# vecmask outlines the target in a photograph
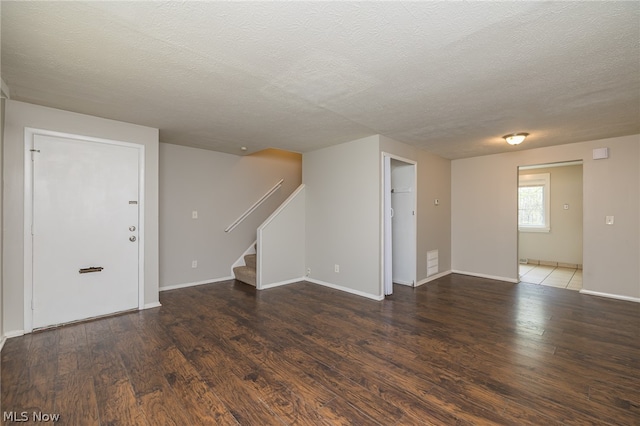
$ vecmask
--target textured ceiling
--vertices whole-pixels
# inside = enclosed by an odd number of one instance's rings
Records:
[[[451,159],[640,133],[640,2],[165,2],[1,2],[2,78],[10,88],[12,99],[160,128],[160,141],[238,154],[242,145],[251,153],[268,147],[304,152],[378,133]],[[532,134],[520,147],[508,147],[500,136],[521,130]]]

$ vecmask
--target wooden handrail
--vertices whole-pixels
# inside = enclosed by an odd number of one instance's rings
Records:
[[[230,225],[225,230],[225,232],[230,232],[236,227],[243,221],[267,199],[278,189],[282,186],[284,179],[282,179],[276,184],[266,193],[248,209],[241,215]]]

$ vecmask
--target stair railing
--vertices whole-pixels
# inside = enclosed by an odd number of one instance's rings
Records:
[[[284,179],[282,179],[277,183],[266,193],[248,209],[241,215],[230,225],[225,229],[225,232],[230,232],[234,229],[250,215],[254,211],[274,193],[282,186]]]

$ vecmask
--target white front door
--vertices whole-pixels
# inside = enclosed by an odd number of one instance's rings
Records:
[[[130,146],[36,134],[33,140],[33,246],[33,284],[32,293],[33,329],[138,308],[138,259],[139,150]]]

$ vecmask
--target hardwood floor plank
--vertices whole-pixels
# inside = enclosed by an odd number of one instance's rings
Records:
[[[201,425],[238,425],[237,421],[224,405],[206,384],[196,370],[175,346],[166,350],[161,359],[162,367],[171,387],[179,399],[184,404],[183,409],[188,411],[196,424]]]
[[[139,405],[129,381],[121,379],[117,380],[105,380],[95,379],[94,385],[96,396],[97,406],[101,425],[120,425],[143,426],[152,426],[147,421],[140,405]]]
[[[92,380],[90,375],[83,371],[76,370],[67,374],[58,376],[55,385],[55,391],[56,395],[64,395],[64,397],[55,397],[55,409],[49,414],[60,414],[59,424],[72,426],[91,425],[99,425],[100,423],[96,398]]]

